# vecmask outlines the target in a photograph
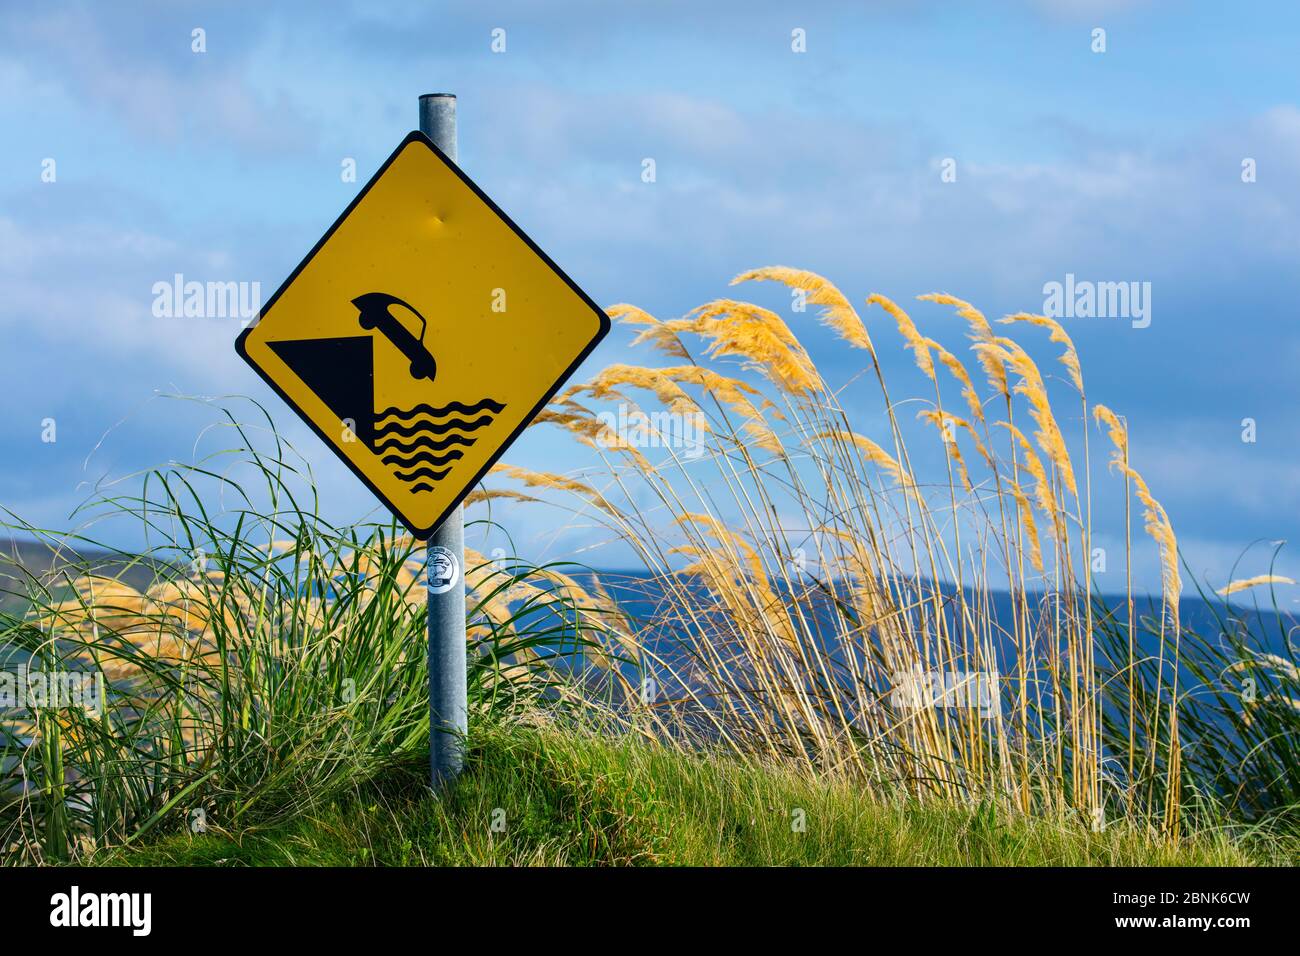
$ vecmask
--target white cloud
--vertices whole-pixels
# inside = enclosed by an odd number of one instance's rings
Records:
[[[227,46],[224,54],[190,52],[189,28],[181,29],[177,21],[169,38],[154,31],[149,39],[102,24],[91,10],[47,10],[28,18],[10,17],[3,27],[17,55],[31,57],[28,63],[10,61],[4,72],[16,77],[19,97],[62,95],[115,116],[133,133],[159,144],[223,141],[248,150],[280,152],[298,147],[313,132],[300,113],[282,97],[266,102],[249,83],[238,51]],[[171,47],[159,47],[170,39]]]
[[[175,273],[188,271],[197,280],[248,280],[240,276],[206,273],[204,267],[223,260],[221,252],[187,248],[174,240],[140,230],[122,229],[103,222],[85,221],[58,226],[19,222],[0,216],[0,274],[5,280],[5,295],[0,304],[0,324],[14,353],[25,348],[63,369],[78,365],[88,374],[104,363],[146,362],[159,388],[174,376],[189,377],[192,382],[216,383],[240,367],[231,345],[240,325],[231,318],[159,319],[152,314],[154,282],[172,282]],[[125,391],[139,390],[141,379],[118,373],[118,388]]]

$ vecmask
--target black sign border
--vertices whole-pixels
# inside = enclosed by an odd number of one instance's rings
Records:
[[[236,352],[322,440],[417,539],[427,540],[473,489],[610,331],[611,323],[606,314],[520,227],[422,132],[411,131],[262,308],[256,320],[240,334],[235,343]],[[471,480],[451,504],[427,527],[417,527],[385,496],[357,465],[338,449],[332,440],[247,353],[246,340],[258,323],[264,320],[284,292],[297,278],[403,151],[413,144],[425,146],[444,164],[542,260],[599,318],[599,331]]]

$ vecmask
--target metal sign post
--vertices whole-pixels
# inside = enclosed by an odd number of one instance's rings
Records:
[[[435,790],[447,785],[459,775],[463,764],[467,714],[466,609],[464,574],[464,528],[462,507],[456,506],[428,538],[426,556],[431,783]],[[424,94],[419,99],[419,129],[454,163],[457,159],[456,98],[454,94]]]
[[[237,352],[418,540],[427,541],[427,604],[431,779],[436,788],[452,782],[462,768],[467,720],[465,586],[462,502],[609,331],[609,317],[456,165],[456,98],[446,93],[419,98],[419,129],[407,135],[235,342]]]

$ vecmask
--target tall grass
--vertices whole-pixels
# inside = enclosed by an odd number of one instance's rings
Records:
[[[86,532],[60,536],[25,525],[10,528],[45,540],[68,557],[56,576],[27,574],[8,590],[23,610],[0,619],[0,647],[25,654],[31,672],[102,672],[108,684],[102,707],[35,707],[32,719],[0,721],[0,849],[6,862],[70,860],[98,848],[135,841],[158,826],[244,825],[290,814],[428,752],[428,713],[423,546],[390,526],[334,527],[319,517],[306,469],[271,431],[271,446],[226,411],[234,446],[200,462],[141,475],[138,496],[102,494],[86,506],[88,528],[124,520],[146,536],[143,550],[117,554],[126,571],[106,578],[75,556],[99,544]],[[561,569],[489,561],[469,555],[470,701],[474,719],[520,720],[579,699],[572,660],[597,625],[571,592],[554,586],[568,578]],[[139,591],[119,578],[145,569],[154,583]]]
[[[1198,584],[1197,593],[1212,613],[1213,631],[1202,633],[1190,629],[1183,631],[1178,722],[1183,743],[1178,755],[1189,807],[1197,824],[1262,822],[1278,822],[1295,832],[1300,826],[1300,673],[1293,641],[1294,617],[1281,609],[1277,592],[1271,588],[1264,602],[1232,603],[1231,594],[1289,580],[1265,575],[1232,582],[1213,596]],[[1159,658],[1127,655],[1128,629],[1112,615],[1099,618],[1098,638],[1108,741],[1129,741],[1148,779],[1165,780],[1169,775],[1166,728],[1147,719],[1173,691],[1162,679]],[[1135,803],[1149,805],[1159,796],[1159,787],[1128,792],[1128,811]],[[1148,615],[1135,626],[1150,632],[1160,626]]]
[[[1197,638],[1190,659],[1180,612],[1182,584],[1174,525],[1136,467],[1124,418],[1088,398],[1078,350],[1059,322],[1023,312],[992,323],[971,304],[944,293],[920,296],[965,324],[978,374],[919,327],[902,307],[881,295],[868,297],[868,319],[828,280],[807,271],[767,267],[740,275],[734,282],[775,281],[820,312],[820,321],[861,358],[859,373],[830,384],[782,316],[752,303],[725,297],[666,321],[626,304],[608,310],[672,365],[615,365],[563,391],[534,425],[562,429],[597,453],[599,466],[563,475],[500,465],[504,486],[476,493],[476,500],[569,496],[584,522],[594,517],[631,548],[649,575],[656,613],[626,636],[640,684],[657,690],[628,697],[629,722],[652,735],[718,741],[746,758],[794,761],[812,773],[844,775],[923,798],[997,801],[1022,812],[1076,818],[1099,829],[1117,814],[1175,837],[1189,806],[1286,813],[1297,731],[1295,661],[1261,657],[1257,641],[1228,646]],[[1094,418],[1111,449],[1109,480],[1123,483],[1126,592],[1121,615],[1104,603],[1092,573],[1094,472],[1088,431]],[[900,399],[887,383],[876,343],[897,336],[920,373],[920,393]],[[959,687],[915,705],[920,676],[994,682],[995,708],[966,706]],[[1155,613],[1139,619],[1133,581],[1134,551],[1147,546],[1158,557],[1162,584]],[[1065,370],[1057,395],[1014,331],[1045,335]],[[1262,663],[1271,667],[1264,708],[1243,702],[1229,672]],[[694,416],[708,436],[702,452],[674,438],[683,416]],[[1147,541],[1133,535],[1131,500],[1140,509]],[[1262,765],[1270,772],[1247,801],[1250,775]],[[1010,613],[994,613],[999,591],[1010,593]],[[1080,425],[1077,448],[1065,440],[1068,419]],[[941,461],[927,479],[913,463]],[[852,420],[875,391],[875,410]],[[630,412],[641,433],[621,427]]]
[[[733,757],[938,806],[962,803],[1103,829],[1112,821],[1169,838],[1223,821],[1295,820],[1300,680],[1285,614],[1238,616],[1227,606],[1217,635],[1188,634],[1182,620],[1178,545],[1171,520],[1142,477],[1124,418],[1087,397],[1080,357],[1065,330],[1050,318],[1021,312],[994,324],[972,305],[945,293],[923,296],[941,323],[963,322],[973,363],[947,350],[891,299],[871,295],[865,316],[828,280],[807,271],[769,267],[737,278],[787,285],[862,362],[846,382],[828,383],[796,333],[775,311],[725,298],[665,321],[627,304],[608,310],[669,364],[612,366],[560,393],[534,422],[586,445],[591,464],[563,474],[503,463],[467,505],[568,509],[574,523],[603,525],[642,565],[634,577],[468,556],[472,720],[595,720],[600,727]],[[146,531],[146,547],[123,557],[149,570],[154,582],[142,591],[90,572],[25,581],[26,609],[3,620],[0,644],[21,646],[43,669],[99,668],[112,682],[102,715],[44,708],[28,722],[1,724],[7,802],[0,809],[0,846],[8,860],[61,860],[186,824],[198,809],[223,826],[280,818],[421,755],[428,742],[421,545],[390,526],[336,527],[320,518],[308,472],[270,427],[263,440],[227,412],[233,448],[210,459],[143,475],[139,495],[100,494],[80,518],[128,520]],[[1122,486],[1126,592],[1118,607],[1104,599],[1093,574],[1094,484]],[[876,348],[892,339],[912,354],[919,394],[892,389]],[[1149,549],[1161,566],[1161,593],[1144,608],[1132,583],[1140,549]],[[1064,377],[1045,375],[1012,331],[1057,349]],[[1267,575],[1229,585],[1225,598],[1286,584]],[[20,527],[75,552],[93,540]],[[612,408],[645,414],[639,433],[626,432]],[[703,429],[693,445],[673,430],[687,420]],[[1097,440],[1110,447],[1110,469],[1093,463]]]

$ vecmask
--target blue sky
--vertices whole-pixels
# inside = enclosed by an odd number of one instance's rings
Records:
[[[154,318],[152,285],[177,273],[202,281],[258,281],[268,297],[360,187],[340,180],[340,162],[354,157],[362,183],[414,124],[418,93],[449,89],[460,96],[461,165],[602,306],[626,300],[669,317],[726,292],[729,277],[753,265],[788,264],[821,271],[857,301],[876,291],[906,303],[923,291],[950,290],[995,315],[1043,308],[1043,283],[1066,278],[1152,283],[1152,325],[1093,318],[1066,322],[1081,350],[1090,396],[1129,416],[1136,464],[1170,512],[1194,573],[1218,580],[1251,541],[1291,538],[1300,508],[1298,392],[1300,256],[1300,9],[1291,3],[1109,2],[821,2],[797,13],[778,3],[238,3],[6,4],[0,12],[0,317],[7,385],[0,397],[0,503],[39,526],[61,527],[95,482],[192,454],[208,410],[151,398],[158,392],[249,395],[281,408],[232,351],[237,322]],[[373,498],[285,411],[281,423],[314,463],[329,512],[342,519],[375,514]],[[576,544],[522,513],[511,517],[521,551],[564,557]],[[857,366],[809,316],[799,332],[830,379]],[[540,434],[524,438],[515,459],[562,470],[568,444]],[[964,340],[943,309],[916,308],[921,327],[956,350]],[[886,372],[904,388],[918,385],[907,354],[885,346]],[[637,357],[616,334],[587,367]],[[656,159],[657,183],[641,183],[642,158]],[[44,418],[58,421],[57,443],[39,441]],[[791,54],[793,28],[806,30],[807,53]],[[207,52],[191,52],[192,28],[206,30]],[[506,53],[489,49],[495,27],[506,29]],[[1256,160],[1257,181],[1242,183],[1242,159]],[[41,182],[44,159],[57,161],[57,182]],[[941,182],[941,163],[956,160],[957,182]],[[1257,441],[1240,440],[1245,417],[1256,419]],[[1106,29],[1106,53],[1091,51],[1095,27]]]

